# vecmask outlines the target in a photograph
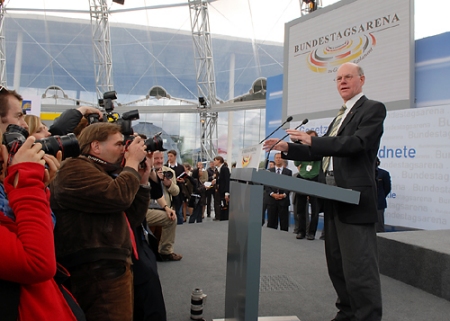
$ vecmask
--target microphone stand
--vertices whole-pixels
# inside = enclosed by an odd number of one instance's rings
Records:
[[[286,120],[271,133],[266,137],[258,144],[260,144],[266,140],[273,134],[288,122],[292,121],[293,117],[291,116],[289,116]]]
[[[270,149],[268,150],[266,160],[264,169],[265,168],[266,170],[268,165],[270,153],[275,146],[280,142],[286,138],[290,134],[286,134],[286,135],[279,139],[276,143],[272,145]],[[309,120],[308,119],[304,119],[301,124],[294,128],[296,130],[307,123],[308,123]]]

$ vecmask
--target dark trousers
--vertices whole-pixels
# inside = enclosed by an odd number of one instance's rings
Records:
[[[172,198],[172,202],[175,212],[177,216],[177,224],[183,224],[184,222],[183,211],[182,213],[183,203],[184,199],[182,195],[181,188],[180,189],[180,193]]]
[[[303,194],[296,194],[297,209],[297,213],[299,222],[298,232],[296,233],[305,235],[308,234],[315,236],[317,228],[318,223],[319,213],[318,202],[316,197],[309,197]],[[308,219],[309,212],[308,209],[309,208],[308,203],[311,204],[311,220]],[[309,228],[307,234],[307,222],[309,221]]]
[[[379,321],[382,317],[382,303],[378,259],[377,240],[375,228],[375,223],[369,224],[349,224],[343,223],[339,220],[336,203],[332,201],[325,201],[325,249],[329,276],[338,296],[336,306],[339,310],[335,318],[344,321]],[[334,185],[332,184],[327,176],[327,185]]]
[[[214,188],[211,188],[206,190],[206,205],[207,217],[210,217],[211,215],[211,210],[212,206],[214,209],[214,203],[212,203],[212,198],[214,194]]]
[[[198,203],[192,210],[192,212],[189,219],[189,223],[194,223],[195,221],[198,223],[202,223],[202,207],[201,203]]]
[[[385,209],[378,209],[377,214],[378,212],[378,223],[376,225],[376,231],[379,232],[385,232],[384,216],[385,210]]]
[[[223,204],[227,206],[224,207],[220,205],[222,204],[220,203],[225,202],[225,198],[220,196],[219,192],[215,192],[214,197],[214,205],[215,219],[222,220],[220,221],[229,220],[228,204]],[[227,207],[226,208],[226,209],[223,208]]]
[[[266,224],[265,223],[265,216],[267,208],[267,202],[263,201],[263,205],[262,218],[262,225]]]
[[[101,260],[91,263],[83,264],[74,269],[70,269],[71,277],[70,276],[71,291],[74,296],[85,313],[87,321],[131,321],[133,318],[133,284],[130,264],[124,261],[112,260]]]
[[[267,227],[271,228],[278,229],[278,222],[280,226],[280,230],[287,231],[288,231],[289,223],[289,215],[288,206],[284,205],[277,204],[273,205],[274,204],[268,204],[267,206],[268,218]]]

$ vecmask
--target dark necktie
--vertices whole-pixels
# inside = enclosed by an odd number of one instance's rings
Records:
[[[332,128],[329,135],[327,136],[336,136],[340,124],[343,116],[347,107],[344,104],[339,111],[333,123]],[[322,167],[323,171],[325,172],[328,168],[330,161],[331,156],[325,156],[324,158],[323,156]]]
[[[281,174],[281,168],[277,168],[277,174]]]

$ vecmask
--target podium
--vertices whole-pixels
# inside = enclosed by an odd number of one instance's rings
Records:
[[[264,170],[257,170],[253,168],[244,169],[236,168],[231,172],[228,240],[225,301],[225,320],[242,321],[258,321],[259,286],[260,278],[261,244],[261,225],[264,185],[327,199],[354,204],[359,204],[359,192],[284,175],[280,175]],[[260,320],[279,320],[276,318],[260,318]],[[282,320],[299,320],[296,317]]]

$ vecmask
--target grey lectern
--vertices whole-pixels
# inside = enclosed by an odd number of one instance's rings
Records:
[[[229,210],[229,227],[225,302],[225,320],[242,321],[258,321],[259,284],[260,280],[261,240],[261,221],[263,190],[263,185],[286,189],[291,191],[354,204],[359,204],[359,192],[300,179],[284,175],[280,175],[264,170],[251,169],[233,169],[231,176],[230,190],[231,198]],[[263,318],[267,321],[272,318]],[[299,320],[296,318],[288,320]]]

